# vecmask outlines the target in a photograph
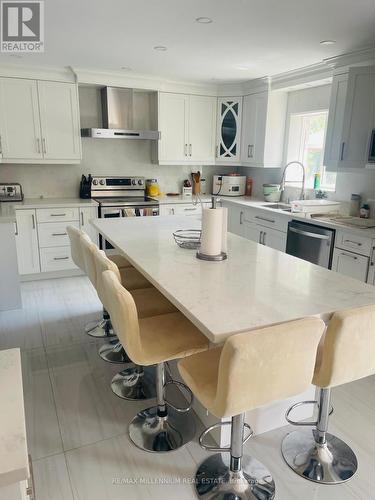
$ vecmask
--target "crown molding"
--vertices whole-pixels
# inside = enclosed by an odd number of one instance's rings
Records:
[[[289,90],[294,87],[303,87],[304,85],[313,83],[317,85],[322,85],[330,83],[333,75],[333,69],[328,67],[324,62],[323,62],[275,75],[271,77],[271,90]]]
[[[375,47],[368,47],[368,48],[346,53],[333,57],[324,59],[323,63],[334,69],[340,68],[359,65],[374,64],[375,62]]]
[[[54,67],[22,66],[18,64],[0,64],[0,77],[6,77],[36,79],[74,83],[76,82],[75,75],[71,67]]]

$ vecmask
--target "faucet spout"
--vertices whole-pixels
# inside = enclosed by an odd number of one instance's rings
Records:
[[[301,182],[301,190],[299,200],[303,200],[305,197],[305,185],[306,171],[305,167],[301,162],[297,161],[290,161],[284,168],[280,184],[281,186],[281,192],[283,193],[285,189],[285,184],[289,182],[285,180],[287,170],[291,165],[296,164],[300,166],[302,170],[302,181],[292,181],[295,182]]]

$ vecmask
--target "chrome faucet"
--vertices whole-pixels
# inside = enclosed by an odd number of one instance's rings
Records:
[[[297,161],[290,161],[284,168],[280,184],[281,186],[281,192],[283,193],[285,189],[285,184],[289,182],[290,183],[301,182],[302,186],[301,185],[301,190],[299,200],[303,200],[305,197],[305,180],[306,172],[305,167],[301,162]],[[293,165],[291,164],[298,164],[302,169],[303,174],[302,179],[302,181],[286,181],[285,178],[286,172],[289,166]]]

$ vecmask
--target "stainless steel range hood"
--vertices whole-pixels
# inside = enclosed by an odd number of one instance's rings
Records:
[[[156,130],[144,129],[144,125],[151,126],[156,123],[156,92],[138,92],[133,89],[129,89],[112,87],[104,87],[100,91],[102,114],[102,122],[103,128],[81,128],[81,136],[85,137],[109,139],[138,139],[159,140],[160,133]]]

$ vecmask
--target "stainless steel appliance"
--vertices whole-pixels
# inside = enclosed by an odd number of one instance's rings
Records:
[[[369,152],[368,161],[371,163],[375,163],[375,128],[372,132],[370,141],[370,145]]]
[[[110,87],[101,88],[102,121],[103,128],[81,128],[81,136],[85,137],[109,139],[139,139],[158,140],[160,135],[159,131],[155,130],[150,130],[146,127],[151,127],[156,124],[155,113],[157,106],[157,92],[138,92],[133,89]],[[145,105],[142,109],[142,116],[135,116],[136,104],[142,94],[145,99]]]
[[[288,226],[287,246],[286,253],[326,268],[331,269],[333,250],[334,244],[335,230],[303,222],[292,220]]]
[[[245,194],[246,186],[246,176],[236,175],[214,175],[213,182],[212,195],[231,196],[242,196]]]
[[[128,177],[114,176],[110,177],[94,176],[91,181],[91,197],[99,204],[98,213],[99,218],[113,218],[130,217],[153,216],[159,215],[159,201],[145,195],[145,179],[142,177]],[[113,248],[108,242],[103,242],[100,237],[100,247],[108,249]]]
[[[23,194],[21,185],[18,183],[13,183],[9,184],[5,183],[0,183],[0,202],[4,202],[11,201],[13,202],[18,201],[22,201],[23,199]]]

